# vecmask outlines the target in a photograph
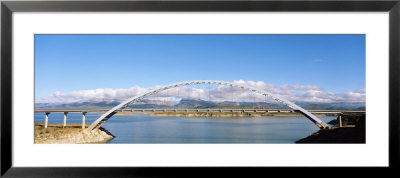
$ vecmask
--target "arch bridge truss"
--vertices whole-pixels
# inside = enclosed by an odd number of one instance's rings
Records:
[[[267,91],[252,87],[230,82],[225,81],[209,80],[197,80],[193,81],[188,81],[175,83],[163,86],[152,90],[144,94],[135,96],[128,99],[111,109],[102,115],[90,125],[87,129],[89,132],[100,127],[102,125],[118,111],[116,110],[121,110],[138,101],[149,96],[169,89],[174,88],[191,85],[206,84],[213,84],[229,86],[236,87],[251,91],[255,93],[260,94],[273,99],[280,103],[281,103],[302,114],[315,124],[315,125],[321,129],[329,128],[327,124],[314,115],[301,107],[283,98],[275,95]]]

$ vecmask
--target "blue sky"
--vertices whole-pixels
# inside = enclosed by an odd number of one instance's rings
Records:
[[[261,81],[278,87],[282,85],[309,85],[321,87],[325,92],[344,93],[359,90],[365,88],[365,35],[35,35],[35,94],[36,98],[50,95],[56,92],[67,93],[74,91],[99,89],[104,88],[127,88],[138,86],[146,88],[158,85],[163,85],[186,80],[217,80],[232,81],[236,80],[253,81]]]

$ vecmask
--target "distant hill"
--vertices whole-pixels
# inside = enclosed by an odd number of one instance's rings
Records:
[[[351,110],[351,108],[341,107],[335,106],[328,104],[311,104],[309,105],[303,106],[304,109],[311,110]]]
[[[178,104],[173,105],[153,104],[145,100],[141,102],[144,104],[140,104],[130,105],[128,108],[186,108],[244,108],[288,108],[286,105],[274,103],[256,102],[234,102],[230,101],[220,102],[219,103],[215,102],[201,100],[187,99],[181,99]],[[41,108],[58,109],[62,108],[75,109],[108,109],[114,107],[120,103],[115,101],[113,102],[85,102],[75,103],[61,104],[39,103],[35,104],[35,108]],[[311,110],[365,110],[365,103],[320,103],[300,102],[296,103],[296,104],[306,109]]]
[[[365,111],[366,110],[366,106],[364,106],[354,109],[355,110]]]
[[[200,100],[196,100],[182,99],[179,103],[175,105],[175,107],[182,108],[214,108],[218,106],[216,103],[208,101]]]
[[[311,110],[365,110],[365,103],[361,102],[349,103],[340,102],[336,103],[314,103],[300,102],[296,104],[306,109]]]

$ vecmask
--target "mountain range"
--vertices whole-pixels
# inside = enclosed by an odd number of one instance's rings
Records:
[[[153,104],[149,101],[144,100],[139,104],[131,105],[127,108],[200,108],[264,108],[289,108],[282,104],[259,102],[233,102],[229,101],[221,102],[216,102],[200,100],[188,99],[182,99],[176,104]],[[35,108],[45,109],[109,109],[119,104],[119,102],[113,101],[109,102],[104,101],[100,102],[81,102],[64,104],[44,103],[35,103]],[[347,103],[343,102],[333,103],[323,103],[301,102],[297,102],[296,104],[306,109],[311,110],[365,110],[365,103],[363,102]]]

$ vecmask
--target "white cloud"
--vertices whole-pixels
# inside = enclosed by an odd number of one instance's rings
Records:
[[[271,93],[289,100],[293,102],[365,102],[365,88],[359,90],[342,93],[335,93],[324,91],[322,87],[311,85],[282,85],[278,88],[271,84],[265,83],[261,81],[251,81],[237,80],[232,83],[235,83],[253,87],[268,91]],[[173,104],[179,102],[179,98],[184,98],[210,100],[219,102],[226,101],[244,101],[251,102],[255,101],[260,102],[273,102],[270,98],[245,90],[228,86],[223,86],[221,85],[210,88],[202,87],[204,88],[193,86],[185,86],[177,88],[173,88],[154,95],[154,96],[147,98],[155,103],[164,102],[164,103]],[[115,89],[107,88],[103,89],[85,90],[75,91],[67,93],[56,92],[47,96],[41,97],[36,100],[36,103],[62,103],[85,102],[116,101],[121,102],[131,97],[145,93],[154,88],[144,88],[137,86],[125,89]]]
[[[296,85],[298,84],[294,85],[294,89],[299,90],[315,90],[320,91],[324,89],[322,88],[317,86],[311,85]]]
[[[103,89],[85,90],[75,91],[67,93],[64,93],[56,92],[47,96],[45,96],[40,98],[35,102],[40,103],[71,103],[75,102],[98,101],[120,101],[136,95],[143,94],[147,91],[149,90],[147,89],[136,86],[126,89],[115,89],[107,88]]]
[[[356,93],[365,94],[366,90],[365,88],[363,89],[362,89],[354,91]]]

